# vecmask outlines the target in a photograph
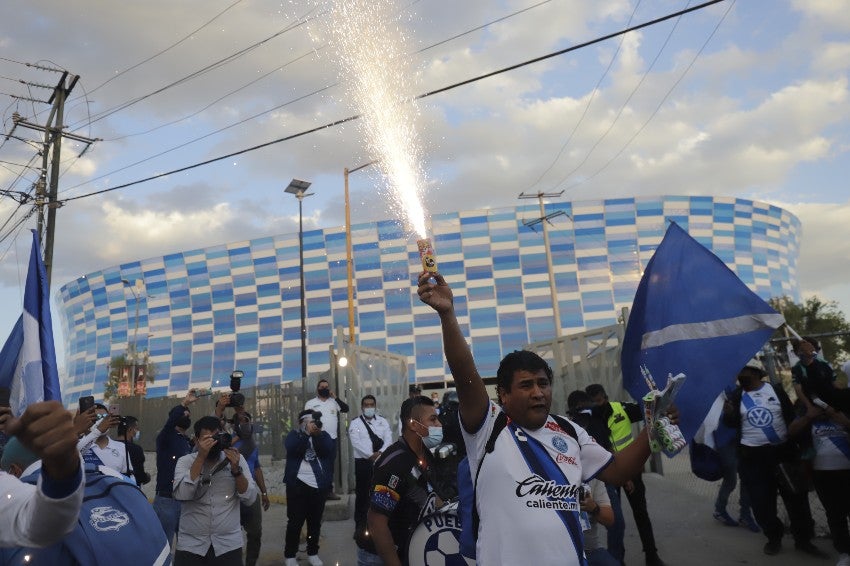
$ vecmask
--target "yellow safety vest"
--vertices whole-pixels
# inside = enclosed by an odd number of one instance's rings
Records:
[[[622,404],[618,402],[610,402],[613,411],[608,420],[608,427],[610,431],[610,437],[613,451],[617,453],[633,442],[632,425],[629,417],[625,411]]]

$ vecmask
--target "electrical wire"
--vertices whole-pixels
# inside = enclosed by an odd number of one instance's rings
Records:
[[[681,19],[681,15],[675,21],[658,51],[653,59],[644,72],[639,80],[620,107],[608,127],[592,145],[583,158],[577,165],[557,182],[554,186],[560,186],[576,173],[580,169],[585,165],[597,148],[607,137],[617,123],[630,102],[651,72],[676,30]]]
[[[194,142],[208,137],[212,134],[223,131],[234,125],[239,125],[246,121],[274,111],[292,102],[290,102],[273,107],[255,115],[215,131],[193,139],[152,156],[108,172],[101,175],[65,189],[60,192],[66,192],[127,169],[188,145]],[[116,141],[132,136],[151,132],[161,128],[192,117],[203,111],[232,94],[247,87],[279,69],[275,69],[214,101],[203,108],[187,116],[158,126],[147,131],[111,139],[106,141]],[[499,18],[481,26],[476,27],[413,53],[419,53],[430,48],[464,36],[479,30],[488,25],[505,20],[551,1],[545,0],[544,1]],[[297,99],[296,101],[318,94],[339,84],[334,83]],[[310,53],[301,56],[285,64],[286,66],[308,55]],[[323,45],[310,52],[311,53],[320,51],[328,45]],[[409,8],[419,1],[415,0],[403,9]]]
[[[114,138],[111,138],[103,141],[118,141],[137,136],[151,133],[163,128],[189,119],[203,112],[219,102],[245,89],[296,62],[306,57],[316,54],[327,45],[313,49],[264,74],[216,99],[199,109],[189,114],[149,129],[144,131],[128,134]],[[265,113],[270,112],[280,107],[280,106],[273,108],[264,112]]]
[[[591,180],[608,168],[631,144],[646,127],[649,123],[657,114],[675,88],[680,84],[707,46],[735,4],[737,0],[731,0],[729,6],[695,55],[682,73],[668,90],[662,99],[647,119],[633,135],[627,141],[618,152],[611,157],[606,163],[589,176],[571,184],[564,189],[568,191],[586,182]]]
[[[421,99],[445,92],[510,71],[514,70],[573,51],[640,29],[648,27],[719,3],[726,0],[708,0],[708,1],[616,32],[538,57],[515,64],[418,95],[413,99]],[[220,161],[290,140],[359,119],[362,115],[356,114],[294,134],[286,136],[193,164],[138,180],[107,188],[63,199],[62,202],[68,202],[106,193],[125,188]]]
[[[78,187],[112,175],[116,173],[146,162],[186,146],[247,122],[267,113],[287,106],[303,100],[323,91],[327,90],[334,85],[329,85],[315,90],[309,93],[283,103],[270,110],[266,110],[243,119],[188,141],[127,165],[121,168],[114,170],[91,179],[83,183],[69,187],[60,192],[66,192]]]
[[[609,73],[620,52],[626,35],[621,36],[616,49],[610,60],[608,65],[594,87],[581,115],[553,160],[550,164],[526,190],[530,192],[555,166],[572,140],[575,134],[583,122],[596,95],[599,90],[602,83]],[[627,23],[627,26],[631,24],[642,0],[638,0],[635,5]]]
[[[237,5],[243,0],[236,0],[203,24],[180,39],[167,47],[162,49],[156,53],[129,67],[117,73],[91,90],[88,94],[92,94],[121,76],[145,64],[175,48],[189,39],[194,35],[202,30],[211,24],[220,17]]]
[[[154,96],[205,74],[238,59],[265,44],[311,21],[314,18],[300,18],[299,20],[271,35],[238,51],[205,66],[185,76],[148,93],[135,98],[113,107],[94,114],[88,121],[89,125],[104,119],[116,113]],[[71,131],[76,131],[82,122],[77,122],[70,127]]]

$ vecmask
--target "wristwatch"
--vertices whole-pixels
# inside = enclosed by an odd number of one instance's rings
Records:
[[[593,509],[588,512],[592,515],[597,515],[600,511],[601,510],[599,504],[597,503],[594,509]]]
[[[231,472],[232,476],[237,477],[241,475],[242,475],[243,472],[241,466],[234,471],[235,470],[231,470]]]

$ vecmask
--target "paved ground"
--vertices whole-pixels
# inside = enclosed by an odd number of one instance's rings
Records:
[[[762,548],[766,539],[743,528],[722,526],[712,518],[713,504],[712,498],[694,491],[676,480],[654,474],[645,474],[645,480],[649,501],[649,508],[661,557],[671,566],[718,566],[751,565],[788,566],[836,564],[837,556],[829,539],[816,539],[815,544],[830,554],[830,560],[816,560],[793,550],[793,541],[787,536],[783,541],[783,550],[778,556],[770,557],[763,554]],[[356,547],[352,539],[353,519],[327,520],[323,524],[319,555],[326,566],[347,566],[356,564]],[[274,503],[264,516],[263,543],[259,565],[264,566],[283,565],[283,539],[286,523],[286,506],[281,503]],[[635,529],[628,504],[624,497],[624,511],[627,523],[626,544],[626,563],[630,566],[644,565],[640,542]],[[268,462],[266,468],[267,487],[274,500],[282,501],[281,469]],[[353,495],[350,502],[348,496],[337,502],[329,502],[330,507],[326,515],[351,516],[345,511],[353,506]],[[308,565],[306,554],[302,552],[298,553],[299,564]]]
[[[832,565],[838,560],[829,540],[817,539],[815,544],[832,555],[831,560],[816,560],[795,551],[790,537],[785,537],[782,553],[771,558],[763,554],[762,548],[766,539],[743,528],[724,527],[712,518],[713,504],[711,500],[694,494],[656,474],[646,474],[645,481],[650,498],[649,507],[661,556],[669,566],[717,566],[750,565],[793,566],[811,564]],[[352,539],[353,520],[325,521],[322,528],[322,537],[319,555],[327,566],[344,566],[356,564],[356,548]],[[282,540],[286,522],[285,505],[272,505],[264,520],[263,546],[260,563],[264,566],[279,565],[283,563]],[[626,545],[626,563],[632,566],[644,564],[640,543],[626,502],[625,512],[627,524]],[[305,553],[298,553],[299,564],[308,565]]]

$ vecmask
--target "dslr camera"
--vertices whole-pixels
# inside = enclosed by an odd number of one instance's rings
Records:
[[[244,372],[240,370],[234,370],[230,375],[230,385],[231,393],[229,402],[227,407],[234,407],[243,406],[245,402],[245,398],[243,394],[239,392],[241,387],[241,380],[244,376]]]
[[[317,428],[322,429],[323,425],[320,419],[321,419],[322,413],[319,411],[312,411],[312,422]],[[302,426],[302,430],[305,430],[307,423],[303,423]]]
[[[212,438],[216,440],[218,445],[222,449],[226,449],[231,447],[232,443],[232,435],[226,432],[221,431],[214,434]]]

